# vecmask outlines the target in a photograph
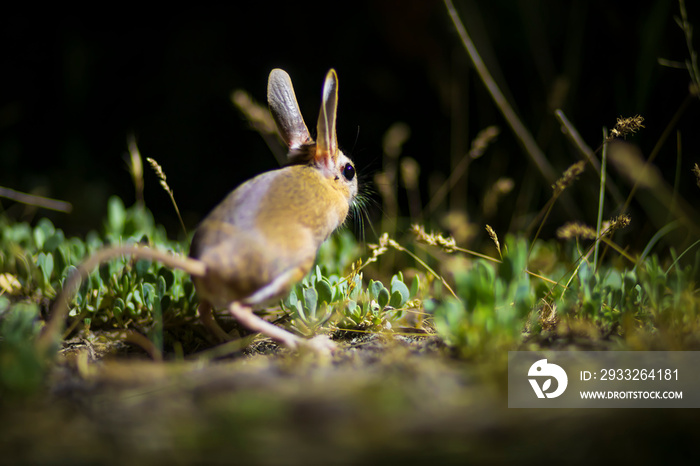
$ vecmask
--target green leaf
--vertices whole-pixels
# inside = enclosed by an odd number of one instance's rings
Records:
[[[348,309],[352,309],[349,312],[349,317],[355,325],[359,325],[363,321],[366,309],[364,311],[362,305],[357,303],[354,301],[350,301],[348,304]]]
[[[138,260],[135,265],[135,269],[136,275],[138,279],[143,279],[148,271],[150,267],[151,263],[151,261],[145,260]]]
[[[325,302],[325,303],[329,304],[332,302],[333,294],[333,290],[328,282],[324,280],[320,280],[316,282],[315,287],[318,297],[318,302],[321,303]]]
[[[104,265],[99,266],[98,271],[99,277],[101,278],[102,282],[107,284],[110,283],[110,279],[111,275],[110,267],[106,264],[102,264]]]
[[[165,296],[167,289],[167,284],[165,279],[162,275],[157,278],[157,296],[158,300],[160,300]]]
[[[385,289],[384,285],[380,282],[378,281],[370,280],[369,290],[370,294],[370,298],[373,300],[377,300],[381,291],[381,290]]]
[[[125,274],[121,276],[121,286],[120,291],[123,293],[128,293],[129,292],[131,287],[130,282],[131,284],[130,278],[128,274]]]
[[[396,291],[392,293],[389,301],[389,305],[395,308],[401,308],[405,302],[402,295],[399,291]]]
[[[99,290],[95,299],[94,310],[95,311],[99,311],[99,310],[104,299],[104,293],[100,290]]]
[[[377,298],[377,302],[381,309],[385,308],[388,303],[389,303],[390,297],[389,291],[385,288],[383,286]]]
[[[114,303],[113,306],[113,313],[117,319],[120,319],[124,312],[125,307],[125,303],[124,302],[121,298],[117,298]]]
[[[416,297],[418,294],[420,287],[420,282],[419,277],[420,276],[416,275],[413,280],[411,285],[410,292],[410,296],[412,296]]]
[[[46,240],[54,234],[55,230],[54,226],[49,219],[44,217],[39,220],[36,226],[33,231],[33,235],[35,243],[37,249],[43,249]]]
[[[42,230],[38,228],[35,228],[33,232],[33,238],[37,248],[40,249],[42,248],[46,239],[46,233]]]
[[[110,196],[108,203],[108,232],[116,237],[121,236],[124,230],[126,219],[126,211],[122,200],[117,196]]]
[[[318,294],[315,288],[306,288],[303,295],[304,297],[304,307],[308,312],[310,317],[315,317],[315,315],[318,303]]]
[[[161,267],[158,271],[158,276],[163,278],[165,282],[166,288],[166,289],[170,289],[172,287],[175,280],[175,276],[173,271],[167,267]]]
[[[136,307],[133,301],[128,299],[127,298],[126,305],[126,309],[125,309],[130,315],[135,316],[139,316],[141,313],[141,309]]]
[[[127,297],[127,307],[130,301],[129,297],[130,298],[132,299],[141,306],[145,305],[144,304],[143,297],[139,289],[134,289]]]
[[[309,319],[308,318],[304,310],[304,306],[302,302],[297,300],[296,304],[295,309],[296,307],[296,312],[300,319],[305,322]]]
[[[391,300],[392,306],[396,308],[403,307],[410,297],[410,293],[406,285],[402,281],[396,280],[392,282],[391,290],[392,298]],[[400,298],[398,302],[401,304],[394,304],[394,294],[399,293]]]
[[[150,283],[141,283],[141,293],[143,297],[143,303],[147,308],[151,309],[154,307],[156,300],[156,290],[154,286]]]
[[[347,283],[342,283],[344,284],[337,284],[332,287],[333,292],[332,301],[332,302],[336,302],[341,301],[344,299],[347,289]]]
[[[42,252],[38,254],[37,260],[37,264],[41,271],[43,279],[44,286],[50,286],[50,281],[51,275],[53,271],[54,266],[54,262],[52,254],[46,254]]]
[[[294,287],[292,289],[288,295],[283,301],[283,304],[285,308],[290,309],[292,310],[296,308],[296,305],[298,301],[297,295]]]
[[[65,240],[64,234],[61,230],[57,230],[54,234],[49,237],[44,243],[43,247],[44,251],[52,253],[56,251],[56,250]]]

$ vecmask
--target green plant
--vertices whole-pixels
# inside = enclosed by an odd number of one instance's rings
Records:
[[[6,396],[10,397],[31,395],[39,389],[44,379],[47,359],[35,351],[34,340],[40,331],[39,314],[39,307],[33,303],[22,302],[12,303],[6,296],[0,296],[0,399]]]
[[[508,348],[518,341],[523,330],[525,321],[535,301],[535,295],[530,275],[526,272],[528,248],[526,242],[521,238],[510,236],[506,238],[502,262],[496,264],[479,258],[469,270],[463,269],[454,273],[457,297],[449,297],[431,306],[436,327],[447,343],[457,348],[463,355],[474,356]]]
[[[368,329],[377,330],[387,327],[387,323],[400,319],[403,315],[403,308],[412,296],[416,294],[419,282],[416,277],[412,286],[413,294],[404,283],[403,276],[400,272],[392,277],[389,288],[379,281],[370,280],[366,287],[363,286],[363,275],[359,271],[352,274],[347,280],[335,275],[324,275],[320,266],[317,266],[313,272],[300,283],[296,285],[282,304],[283,309],[290,313],[292,327],[302,334],[309,336],[317,333],[330,324],[343,329]]]
[[[137,206],[126,209],[119,198],[111,197],[108,206],[108,215],[102,235],[92,231],[84,240],[77,238],[68,238],[47,219],[41,218],[33,228],[26,223],[12,223],[1,217],[2,235],[0,239],[0,291],[19,298],[24,297],[35,301],[44,298],[53,299],[79,263],[90,254],[106,245],[120,243],[147,243],[152,246],[183,255],[186,247],[179,243],[168,240],[162,226],[155,225],[152,214],[145,208]],[[170,269],[158,263],[146,261],[136,261],[125,257],[109,262],[91,274],[75,295],[70,315],[78,321],[89,318],[93,326],[118,327],[125,328],[138,322],[147,325],[162,321],[157,315],[163,308],[182,316],[193,316],[196,308],[193,283],[185,273]]]

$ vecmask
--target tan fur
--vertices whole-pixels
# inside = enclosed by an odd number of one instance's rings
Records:
[[[269,103],[283,140],[289,145],[288,159],[293,165],[261,174],[243,184],[233,191],[205,218],[196,231],[190,250],[191,259],[171,256],[163,252],[132,246],[109,248],[97,253],[82,264],[58,297],[53,315],[40,344],[47,346],[68,312],[69,297],[84,277],[97,265],[117,256],[128,254],[138,258],[157,260],[191,273],[201,301],[200,316],[207,327],[220,339],[228,338],[213,319],[211,308],[226,308],[243,325],[254,331],[259,331],[292,348],[305,341],[260,319],[250,311],[283,298],[312,268],[318,248],[345,219],[357,192],[357,180],[352,163],[338,148],[336,139],[337,77],[334,70],[328,72],[324,85],[321,109],[317,127],[319,146],[314,143],[301,116],[289,76],[283,70],[271,71],[268,86]],[[313,340],[308,343],[318,350],[327,350],[332,346],[324,340]]]
[[[200,299],[218,308],[226,307],[240,319],[239,303],[253,308],[262,307],[287,295],[292,287],[311,270],[319,247],[346,218],[357,191],[357,182],[354,172],[348,180],[344,170],[351,162],[337,147],[335,128],[337,101],[337,77],[332,69],[326,77],[318,126],[319,145],[314,144],[301,117],[288,74],[280,70],[272,70],[268,87],[268,98],[281,135],[290,148],[289,159],[294,165],[261,174],[235,189],[202,222],[193,239],[190,255],[206,264],[206,275],[194,278]]]

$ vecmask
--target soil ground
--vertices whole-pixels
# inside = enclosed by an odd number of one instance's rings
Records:
[[[48,392],[29,400],[4,403],[0,428],[0,449],[3,453],[2,464],[390,464],[428,462],[435,464],[530,462],[552,460],[569,463],[584,463],[603,457],[646,463],[653,459],[687,459],[692,456],[698,415],[692,410],[556,410],[508,409],[506,362],[480,363],[455,358],[436,337],[392,337],[369,335],[342,340],[338,351],[326,358],[313,354],[294,354],[263,341],[233,356],[210,360],[152,362],[130,346],[117,342],[109,349],[73,340],[50,377]]]

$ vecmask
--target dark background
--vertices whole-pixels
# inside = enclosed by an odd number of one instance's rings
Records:
[[[156,14],[135,10],[89,14],[21,15],[6,17],[0,33],[2,88],[0,95],[0,186],[63,199],[75,206],[71,215],[41,211],[72,234],[100,227],[109,195],[118,194],[128,206],[134,202],[134,190],[125,162],[127,133],[135,133],[143,157],[153,157],[163,166],[189,229],[229,191],[247,178],[278,165],[265,144],[230,102],[229,94],[242,88],[264,104],[267,76],[274,66],[289,71],[309,127],[315,126],[324,74],[333,66],[340,76],[338,139],[367,182],[382,168],[382,136],[394,122],[407,122],[412,132],[401,155],[415,158],[421,166],[422,199],[427,199],[429,177],[449,175],[452,154],[465,154],[475,133],[489,125],[499,125],[502,133],[484,156],[473,163],[458,199],[450,199],[477,223],[488,222],[501,232],[525,227],[512,219],[533,216],[551,196],[549,185],[533,169],[470,64],[442,1],[380,1],[328,2],[326,8],[294,2],[245,2],[245,7],[164,9]],[[552,109],[561,107],[591,147],[599,147],[603,126],[613,127],[618,116],[644,115],[646,128],[632,140],[647,156],[688,92],[688,72],[659,66],[657,57],[684,61],[688,56],[684,36],[673,20],[679,4],[668,0],[642,2],[501,0],[484,2],[455,0],[460,15],[498,84],[559,173],[580,157],[562,135]],[[698,159],[699,107],[695,98],[679,122],[683,145],[681,192],[691,204],[699,193],[689,170]],[[580,218],[558,203],[544,236],[567,220],[596,221],[597,179],[590,169],[572,191]],[[145,203],[176,238],[179,231],[173,209],[149,167],[145,166]],[[491,219],[483,216],[480,204],[486,190],[501,176],[512,177],[516,186]],[[675,132],[656,160],[670,184],[677,164]],[[630,235],[644,233],[644,215],[635,204]],[[0,198],[1,208],[20,218],[29,214],[13,202]],[[691,1],[687,6],[691,22],[700,27],[698,4]],[[382,214],[381,201],[373,188],[377,202],[369,211],[376,225]],[[408,216],[405,197],[399,189],[401,217]],[[554,88],[565,89],[557,102],[551,103]],[[625,195],[630,187],[611,173]],[[618,213],[610,204],[605,216]],[[429,218],[439,224],[440,214]]]

